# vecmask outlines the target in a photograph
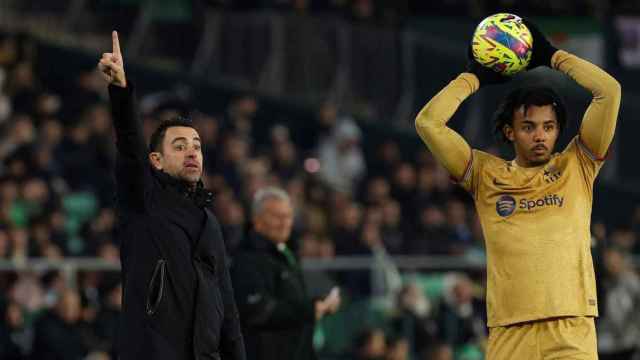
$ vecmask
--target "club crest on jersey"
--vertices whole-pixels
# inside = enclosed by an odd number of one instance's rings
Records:
[[[544,170],[543,177],[545,182],[550,183],[557,181],[561,176],[561,171],[556,168],[556,167],[552,165],[545,169]]]
[[[498,214],[502,217],[506,217],[510,215],[515,211],[516,207],[516,199],[509,195],[503,195],[496,201],[496,210]]]

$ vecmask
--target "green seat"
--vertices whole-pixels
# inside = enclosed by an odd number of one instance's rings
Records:
[[[389,330],[388,318],[388,314],[385,306],[381,303],[371,299],[364,300],[352,303],[343,302],[343,305],[337,313],[322,319],[318,324],[315,339],[314,339],[319,353],[324,354],[340,354],[350,350],[357,336],[364,330],[368,328],[380,328],[384,330]]]
[[[79,192],[66,195],[62,201],[62,206],[66,216],[65,230],[69,238],[68,246],[69,250],[72,254],[79,254],[83,252],[84,248],[84,240],[77,235],[85,222],[89,221],[95,216],[98,210],[98,201],[93,193],[85,192]]]
[[[455,351],[454,358],[457,360],[480,360],[484,359],[484,354],[478,346],[469,344],[456,348]]]
[[[420,287],[429,300],[436,300],[441,298],[443,294],[445,286],[444,274],[438,273],[431,273],[429,274],[412,274],[403,276],[403,283],[414,282]]]

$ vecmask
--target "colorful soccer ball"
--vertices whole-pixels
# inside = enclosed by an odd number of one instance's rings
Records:
[[[506,13],[499,13],[485,18],[477,27],[473,35],[472,44],[472,52],[475,59],[484,66],[490,68],[499,73],[504,75],[511,76],[525,69],[531,60],[533,41],[532,36],[528,28],[526,27],[521,18],[515,15]]]

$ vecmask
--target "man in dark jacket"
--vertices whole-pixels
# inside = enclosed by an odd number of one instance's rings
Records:
[[[35,333],[31,359],[36,360],[82,360],[88,352],[87,344],[84,342],[79,323],[81,312],[81,304],[79,294],[72,290],[67,290],[63,292],[54,309],[44,312],[34,325]]]
[[[211,193],[205,190],[200,179],[202,174],[202,152],[198,134],[189,121],[178,119],[162,123],[152,135],[148,151],[145,147],[141,123],[136,114],[133,86],[126,79],[117,33],[113,32],[113,52],[104,54],[98,65],[108,83],[116,137],[117,157],[116,170],[118,218],[118,236],[121,246],[123,298],[118,350],[120,360],[144,359],[163,360],[241,360],[245,358],[243,341],[226,259],[225,248],[218,221],[206,207],[211,203]]]
[[[251,239],[254,250],[236,256],[232,270],[239,310],[247,345],[247,358],[253,360],[299,360],[316,359],[312,343],[315,321],[325,315],[336,311],[341,300],[336,288],[323,300],[314,301],[308,297],[298,259],[286,245],[290,237],[293,218],[293,210],[289,197],[283,190],[276,188],[265,188],[256,193],[253,203],[253,231]]]

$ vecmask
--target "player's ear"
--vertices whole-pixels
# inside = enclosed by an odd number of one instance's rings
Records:
[[[157,170],[161,170],[163,169],[162,160],[162,154],[159,152],[153,152],[149,153],[149,160],[154,168]]]
[[[505,139],[506,139],[511,142],[512,142],[515,140],[514,131],[512,126],[508,124],[505,124],[502,129]]]

